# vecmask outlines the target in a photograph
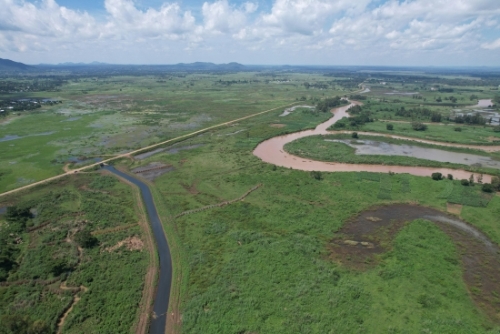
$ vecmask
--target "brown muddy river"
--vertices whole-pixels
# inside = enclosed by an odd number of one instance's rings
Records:
[[[260,143],[252,153],[265,162],[278,166],[300,170],[309,171],[340,172],[360,172],[364,171],[369,172],[387,173],[390,171],[396,173],[408,173],[417,176],[430,176],[432,173],[439,172],[445,175],[449,174],[453,175],[455,179],[468,179],[472,173],[468,171],[446,168],[415,167],[403,166],[353,164],[318,161],[299,157],[288,153],[284,149],[284,145],[298,139],[310,136],[328,134],[327,129],[336,122],[344,117],[349,117],[347,110],[351,107],[361,103],[353,101],[349,105],[333,109],[333,117],[325,122],[318,125],[315,129],[302,131],[272,138]],[[489,183],[491,180],[491,175],[483,175],[483,182]],[[448,143],[447,146],[455,146]]]

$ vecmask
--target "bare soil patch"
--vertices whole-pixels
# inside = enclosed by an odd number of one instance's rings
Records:
[[[463,206],[464,205],[457,204],[447,203],[447,212],[448,212],[455,215],[460,216]]]
[[[286,126],[285,124],[270,124],[271,127],[276,128],[282,128]]]
[[[136,236],[132,236],[120,241],[115,245],[111,247],[106,248],[105,250],[109,252],[112,252],[124,246],[130,251],[134,251],[136,250],[140,251],[144,248],[144,244],[142,240],[138,237]]]
[[[478,230],[455,217],[446,214],[434,209],[408,204],[396,204],[370,209],[349,220],[337,233],[328,246],[330,253],[330,258],[356,270],[367,270],[378,263],[378,255],[390,250],[392,241],[397,233],[408,223],[417,219],[425,219],[433,222],[454,241],[460,254],[463,270],[463,278],[468,288],[471,297],[479,308],[483,310],[493,321],[500,323],[500,305],[498,298],[500,290],[500,248]]]

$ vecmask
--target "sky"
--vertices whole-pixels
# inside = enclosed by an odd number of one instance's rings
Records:
[[[238,62],[244,64],[280,65],[338,65],[423,66],[500,66],[500,0],[215,0],[183,0],[175,1],[153,0],[0,0],[0,57],[31,64],[54,64],[66,62],[101,62],[117,64],[170,64],[200,61],[219,63]]]

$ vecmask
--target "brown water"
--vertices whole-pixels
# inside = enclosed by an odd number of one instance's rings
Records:
[[[267,140],[259,144],[252,153],[265,162],[278,166],[300,170],[309,171],[340,172],[363,172],[361,171],[384,173],[392,172],[397,173],[407,173],[418,176],[430,176],[432,173],[439,172],[444,175],[451,174],[457,179],[468,179],[472,173],[468,171],[446,168],[415,167],[403,166],[354,164],[327,162],[307,159],[292,155],[284,151],[284,145],[295,140],[306,137],[316,135],[324,135],[330,133],[326,130],[336,122],[344,117],[349,117],[347,110],[351,107],[360,103],[353,100],[350,105],[332,109],[334,116],[325,122],[320,124],[313,130],[308,130],[276,137]],[[483,175],[483,182],[491,182],[491,175]],[[455,146],[452,144],[447,144],[447,146]]]

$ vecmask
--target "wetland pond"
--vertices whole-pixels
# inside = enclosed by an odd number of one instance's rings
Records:
[[[392,241],[405,226],[418,219],[424,219],[437,225],[456,245],[462,266],[462,277],[471,292],[470,295],[480,309],[496,322],[500,322],[500,305],[497,301],[500,288],[500,282],[497,278],[500,274],[500,248],[477,228],[458,218],[432,208],[407,204],[393,204],[389,205],[371,208],[348,220],[336,234],[328,246],[331,258],[349,267],[361,270],[367,270],[377,265],[380,255],[389,251]]]
[[[343,140],[325,139],[326,142],[336,142],[345,144],[356,149],[355,155],[376,155],[399,156],[404,156],[443,162],[462,164],[472,166],[496,168],[500,170],[500,162],[484,156],[447,151],[438,149],[434,149],[411,145],[402,145],[392,144],[384,142],[371,140]]]

